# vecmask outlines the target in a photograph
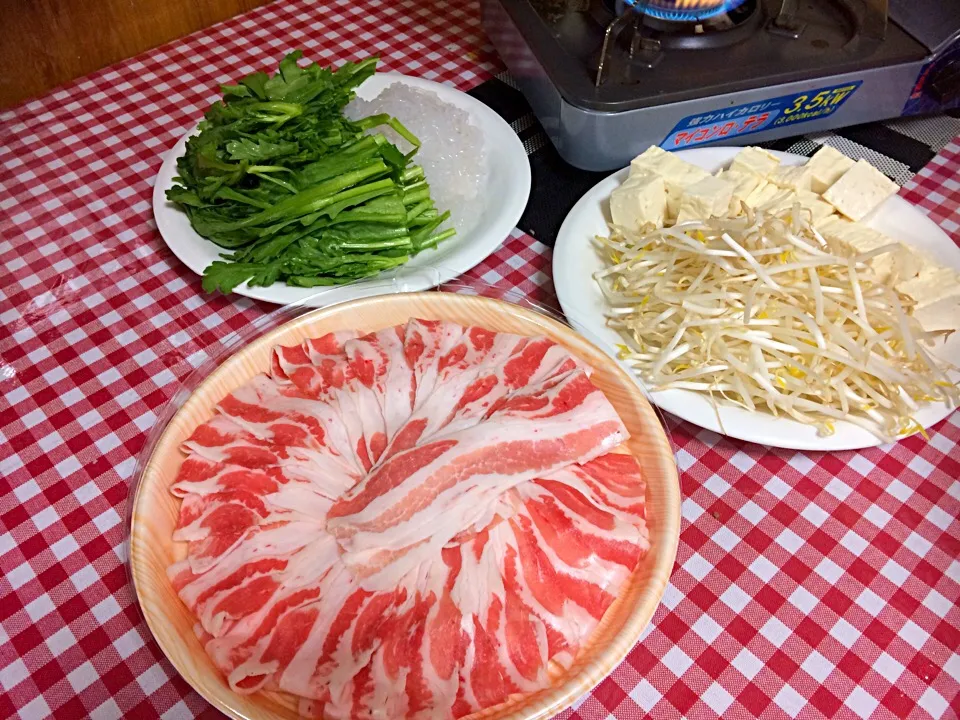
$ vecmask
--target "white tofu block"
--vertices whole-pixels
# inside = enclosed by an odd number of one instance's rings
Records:
[[[677,212],[681,198],[686,188],[696,183],[712,177],[707,171],[684,161],[680,161],[684,165],[673,167],[665,177],[665,182],[667,194],[668,212],[672,215]]]
[[[876,230],[837,215],[833,215],[815,224],[816,229],[829,241],[838,244],[852,254],[865,253],[887,245],[896,245],[895,250],[875,256],[869,263],[878,281],[886,282],[895,274],[898,279],[909,279],[915,277],[924,264],[924,256],[913,248],[907,246]]]
[[[764,181],[747,196],[745,203],[750,207],[754,209],[760,208],[770,202],[783,191],[779,187],[772,183]]]
[[[897,290],[915,301],[919,309],[949,298],[960,298],[960,275],[950,268],[939,265],[930,258],[925,258],[925,263],[916,276],[907,280],[900,280],[894,285]]]
[[[780,188],[771,184],[773,188],[767,190],[757,198],[758,202],[756,209],[769,214],[777,214],[792,207],[797,202],[796,193],[792,190]]]
[[[742,203],[746,203],[750,195],[759,187],[767,182],[760,175],[752,171],[736,170],[727,170],[718,172],[716,177],[733,183],[732,195],[728,214],[733,217],[743,213]]]
[[[814,226],[827,240],[834,241],[858,253],[868,252],[884,245],[893,244],[895,241],[876,230],[836,215],[830,215],[820,221],[815,221]]]
[[[811,191],[812,187],[812,175],[808,166],[808,165],[782,167],[775,171],[770,177],[770,181],[782,188],[796,191],[800,190]]]
[[[914,279],[926,265],[927,257],[915,249],[900,242],[896,242],[897,249],[890,253],[885,253],[874,258],[870,263],[872,268],[880,281],[886,282],[892,279],[896,283],[902,282]]]
[[[614,224],[632,230],[636,230],[650,222],[656,227],[663,227],[666,209],[666,194],[663,177],[648,171],[641,171],[633,174],[611,194],[610,203],[611,218]]]
[[[831,203],[840,213],[853,220],[860,220],[897,191],[898,186],[866,161],[861,159],[842,175],[823,195],[824,199]]]
[[[764,179],[768,178],[780,165],[780,160],[769,152],[761,148],[751,146],[744,148],[738,152],[731,163],[729,170],[740,172],[752,172]]]
[[[807,163],[808,172],[811,179],[811,191],[822,194],[830,187],[846,172],[854,165],[854,161],[830,146],[824,144],[810,159]]]
[[[667,152],[658,146],[650,146],[646,150],[631,161],[630,168],[630,176],[636,172],[641,171],[648,171],[657,168],[660,164],[664,162],[664,158],[668,156]]]
[[[865,253],[883,246],[895,244],[894,240],[877,231],[866,227],[855,224],[842,234],[841,242],[843,242],[849,247],[859,253]]]
[[[776,192],[771,195],[768,191],[767,197],[760,197],[761,202],[757,207],[765,212],[779,214],[792,209],[796,206],[809,213],[808,219],[815,224],[820,221],[832,215],[834,211],[831,205],[823,201],[819,195],[810,191],[803,190],[795,191],[787,189],[776,188]]]
[[[820,195],[815,192],[802,190],[795,193],[796,202],[798,202],[802,208],[810,212],[812,222],[815,223],[832,215],[834,211],[833,207],[822,199]]]
[[[852,225],[851,221],[838,214],[832,214],[818,221],[814,222],[815,227],[825,238],[830,239],[836,238],[837,234],[843,231],[843,229]]]
[[[898,263],[898,259],[901,253],[901,247],[896,250],[876,256],[869,264],[876,278],[879,282],[886,283],[891,277],[895,267]]]
[[[663,180],[662,175],[647,169],[639,169],[629,174],[620,187],[629,186],[644,186],[650,184],[655,178],[659,178],[662,184]]]
[[[675,218],[679,209],[680,199],[686,187],[710,176],[707,171],[653,145],[631,162],[630,175],[643,171],[649,171],[661,176],[664,180],[667,197],[667,218]]]
[[[678,210],[677,223],[695,220],[704,220],[714,217],[726,216],[729,211],[734,187],[734,183],[722,178],[710,176],[688,186],[682,195]]]
[[[947,330],[956,332],[960,330],[960,303],[949,298],[942,301],[914,309],[914,316],[924,330],[928,331]]]

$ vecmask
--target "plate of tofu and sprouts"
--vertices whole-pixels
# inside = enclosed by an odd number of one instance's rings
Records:
[[[708,148],[669,152],[653,146],[585,194],[566,217],[557,239],[553,267],[558,299],[570,323],[602,340],[607,350],[624,362],[660,409],[711,431],[773,447],[833,451],[872,447],[921,432],[947,417],[958,404],[960,303],[960,249],[930,218],[896,194],[898,186],[865,160],[853,160],[825,145],[810,158],[758,148]]]

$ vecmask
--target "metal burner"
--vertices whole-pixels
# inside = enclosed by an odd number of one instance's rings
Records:
[[[625,4],[631,6],[634,11],[649,17],[670,22],[689,23],[698,23],[723,14],[730,12],[746,2],[746,0],[625,0]]]
[[[691,21],[665,20],[657,16],[643,12],[641,24],[646,35],[655,34],[665,48],[674,48],[698,49],[723,47],[748,39],[758,26],[762,15],[757,0],[737,0],[726,4],[723,12],[713,14],[703,20]]]
[[[697,13],[709,13],[704,19],[692,19],[694,9],[689,7],[674,12],[671,19],[666,19],[665,6],[678,4],[667,0],[657,0],[656,6],[647,0],[617,0],[614,7],[615,17],[606,27],[596,67],[595,87],[599,88],[606,79],[605,73],[618,45],[625,49],[629,66],[650,69],[661,63],[663,51],[669,49],[704,49],[728,46],[747,40],[760,24],[761,16],[757,0],[726,0],[706,10],[702,1],[695,9]],[[695,0],[687,0],[689,6]]]

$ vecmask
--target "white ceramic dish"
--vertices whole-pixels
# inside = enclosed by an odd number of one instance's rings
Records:
[[[611,193],[627,176],[629,169],[623,169],[597,184],[581,198],[567,216],[558,235],[553,258],[554,283],[562,309],[573,326],[589,333],[604,344],[609,353],[615,354],[615,345],[621,341],[617,332],[605,326],[603,295],[591,275],[604,266],[592,243],[592,237],[607,233],[608,199]],[[649,393],[652,402],[662,409],[706,429],[740,439],[780,448],[831,451],[859,449],[883,444],[878,437],[865,429],[850,423],[837,422],[834,435],[820,438],[815,428],[792,420],[723,405],[716,409],[709,399],[692,391],[667,390]],[[928,217],[899,196],[892,196],[863,221],[889,236],[930,253],[942,263],[960,271],[960,251],[949,237]],[[678,151],[676,155],[711,172],[726,166],[740,148],[718,147]],[[950,414],[951,409],[942,403],[932,403],[921,408],[914,418],[926,429]],[[938,346],[937,355],[945,359],[960,357],[960,334],[955,334],[947,344]],[[803,156],[775,152],[784,164],[799,165],[807,159]]]
[[[526,153],[517,135],[497,113],[478,100],[457,90],[435,82],[393,73],[377,73],[358,88],[357,95],[364,99],[372,99],[388,86],[397,83],[435,92],[441,100],[468,112],[472,122],[484,133],[489,169],[480,217],[476,226],[466,234],[454,236],[434,249],[419,254],[395,273],[355,282],[345,286],[322,289],[292,287],[280,282],[266,287],[249,287],[244,283],[235,290],[236,294],[283,305],[295,303],[316,307],[391,292],[425,290],[447,281],[469,270],[495,251],[514,228],[526,205],[530,190],[530,168]],[[199,274],[225,251],[194,232],[185,213],[166,200],[166,192],[172,185],[176,170],[176,161],[184,152],[187,139],[196,129],[184,135],[166,156],[154,186],[153,207],[158,228],[167,245],[187,267]]]

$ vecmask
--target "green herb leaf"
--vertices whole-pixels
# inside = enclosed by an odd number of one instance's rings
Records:
[[[188,140],[184,155],[177,160],[177,176],[166,196],[185,212],[195,232],[230,251],[206,269],[202,286],[209,292],[231,292],[244,282],[257,287],[282,282],[302,288],[346,283],[396,268],[421,249],[433,246],[453,233],[439,228],[446,217],[435,210],[422,169],[408,161],[421,142],[395,118],[381,114],[355,122],[343,116],[343,108],[354,97],[355,89],[376,71],[376,56],[331,70],[313,63],[301,66],[302,52],[287,54],[273,75],[258,71],[222,88],[223,99],[207,109],[198,134]],[[414,148],[408,156],[379,133],[365,134],[378,126],[390,126]]]

